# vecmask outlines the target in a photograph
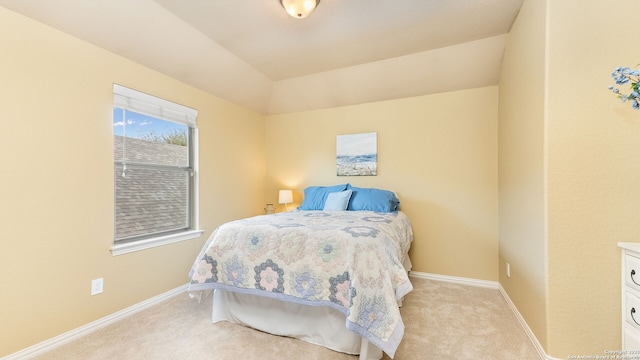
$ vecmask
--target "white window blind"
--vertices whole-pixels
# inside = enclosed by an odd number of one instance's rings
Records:
[[[196,127],[196,121],[198,114],[197,110],[143,93],[114,83],[113,89],[114,97],[114,106],[146,115],[179,123],[194,128]]]

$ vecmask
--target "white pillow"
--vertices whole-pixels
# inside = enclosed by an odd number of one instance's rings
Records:
[[[352,193],[351,189],[339,192],[333,192],[328,194],[323,210],[328,211],[346,211]]]

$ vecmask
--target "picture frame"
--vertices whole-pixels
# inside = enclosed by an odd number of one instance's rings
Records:
[[[377,132],[369,132],[355,134],[337,135],[336,140],[336,163],[338,176],[377,176]]]

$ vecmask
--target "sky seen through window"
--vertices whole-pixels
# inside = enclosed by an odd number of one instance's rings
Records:
[[[113,114],[113,134],[119,136],[124,136],[132,138],[144,139],[148,139],[151,134],[166,134],[177,131],[186,133],[187,126],[149,116],[134,112],[128,110],[124,111],[120,108],[114,107]],[[124,114],[126,114],[126,127],[125,125]]]

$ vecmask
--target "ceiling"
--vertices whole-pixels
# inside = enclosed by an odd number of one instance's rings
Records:
[[[0,0],[0,5],[230,101],[263,114],[278,114],[429,94],[497,84],[506,38],[524,0],[323,0],[306,20],[289,17],[277,0],[82,0]]]

